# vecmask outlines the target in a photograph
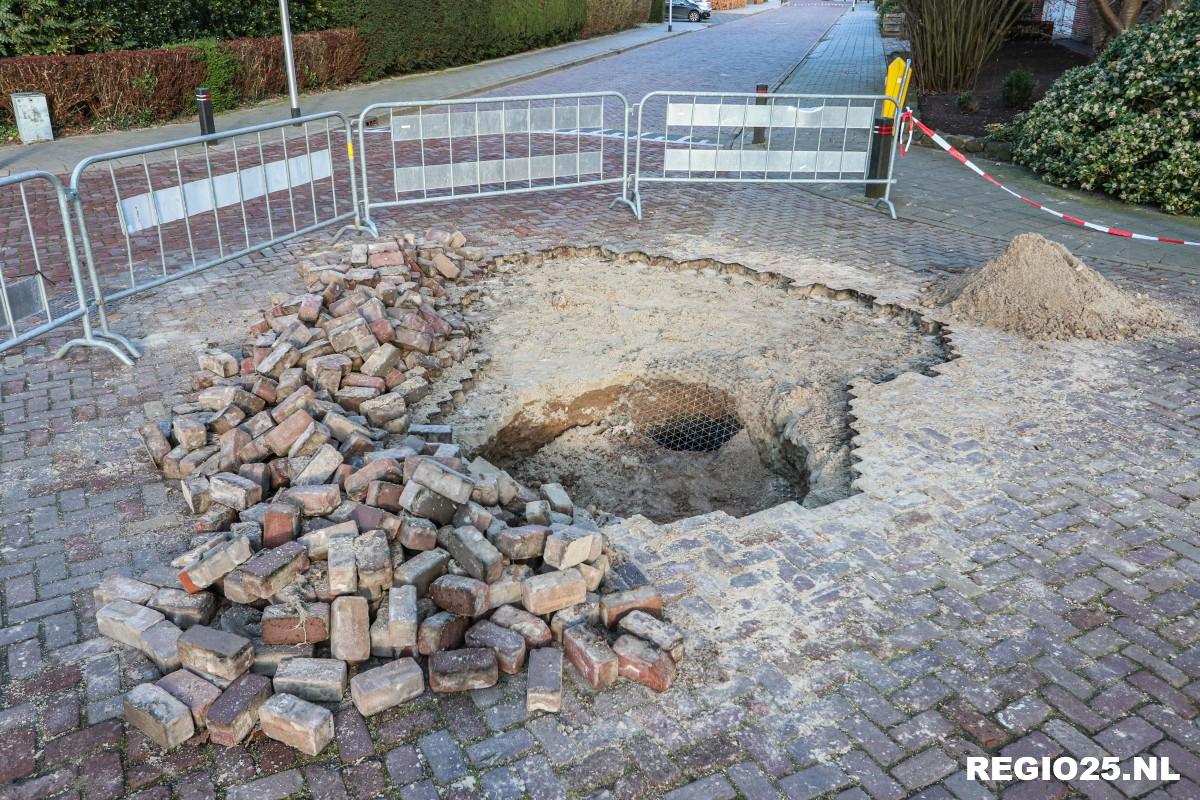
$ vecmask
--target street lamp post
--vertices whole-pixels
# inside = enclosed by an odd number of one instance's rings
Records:
[[[667,21],[667,32],[673,32],[673,0],[664,0],[664,8]]]
[[[301,114],[299,103],[295,64],[288,4],[288,0],[280,0],[281,23],[285,62],[291,108],[291,118],[298,118]]]

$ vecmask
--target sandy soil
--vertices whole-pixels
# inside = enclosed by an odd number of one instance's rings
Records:
[[[817,299],[779,284],[777,277],[678,269],[592,257],[551,259],[540,265],[506,266],[472,288],[468,316],[482,345],[458,374],[442,379],[450,384],[476,369],[473,381],[445,418],[465,448],[504,463],[527,482],[562,481],[577,503],[623,516],[637,512],[662,521],[720,509],[738,516],[796,498],[813,507],[851,494],[847,383],[856,377],[881,382],[908,370],[923,370],[946,359],[941,341],[847,293],[842,300]],[[727,398],[744,430],[715,453],[681,453],[654,447],[643,434],[651,423],[696,411],[714,392]],[[450,394],[457,385],[435,386],[431,399]]]
[[[1075,338],[1117,340],[1177,329],[1180,322],[1146,297],[1124,291],[1087,266],[1062,245],[1034,233],[1016,236],[1005,252],[981,266],[951,279],[934,291],[932,301],[944,304],[954,312],[982,324],[1041,340]]]

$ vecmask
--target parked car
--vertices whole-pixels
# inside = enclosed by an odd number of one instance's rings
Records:
[[[686,20],[690,22],[700,22],[708,19],[711,15],[711,3],[706,0],[671,0],[672,20]]]

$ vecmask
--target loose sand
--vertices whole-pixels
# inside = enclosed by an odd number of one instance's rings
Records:
[[[1137,337],[1179,326],[1172,316],[1145,297],[1131,294],[1117,287],[1073,255],[1062,245],[1034,233],[1016,236],[1002,255],[947,281],[932,292],[932,301],[976,322],[1039,340],[1078,338],[1116,340]]]
[[[852,487],[847,383],[858,377],[881,382],[909,370],[923,370],[946,359],[939,337],[916,330],[911,314],[895,315],[845,291],[835,299],[809,297],[803,289],[784,288],[776,276],[700,270],[575,255],[494,273],[472,288],[478,298],[467,313],[481,346],[462,368],[475,371],[471,385],[444,418],[468,452],[480,452],[530,484],[561,481],[578,504],[623,516],[640,513],[661,522],[720,509],[738,517],[792,499],[814,507],[848,496]],[[661,448],[639,435],[639,423],[689,394],[663,391],[669,384],[710,386],[727,396],[743,430],[714,452],[683,452]],[[444,382],[433,387],[429,403],[454,392]],[[679,400],[679,415],[690,410]]]

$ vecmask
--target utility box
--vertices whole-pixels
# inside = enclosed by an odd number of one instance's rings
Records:
[[[20,92],[11,94],[13,109],[21,141],[26,144],[53,140],[52,125],[45,94],[38,92]]]

